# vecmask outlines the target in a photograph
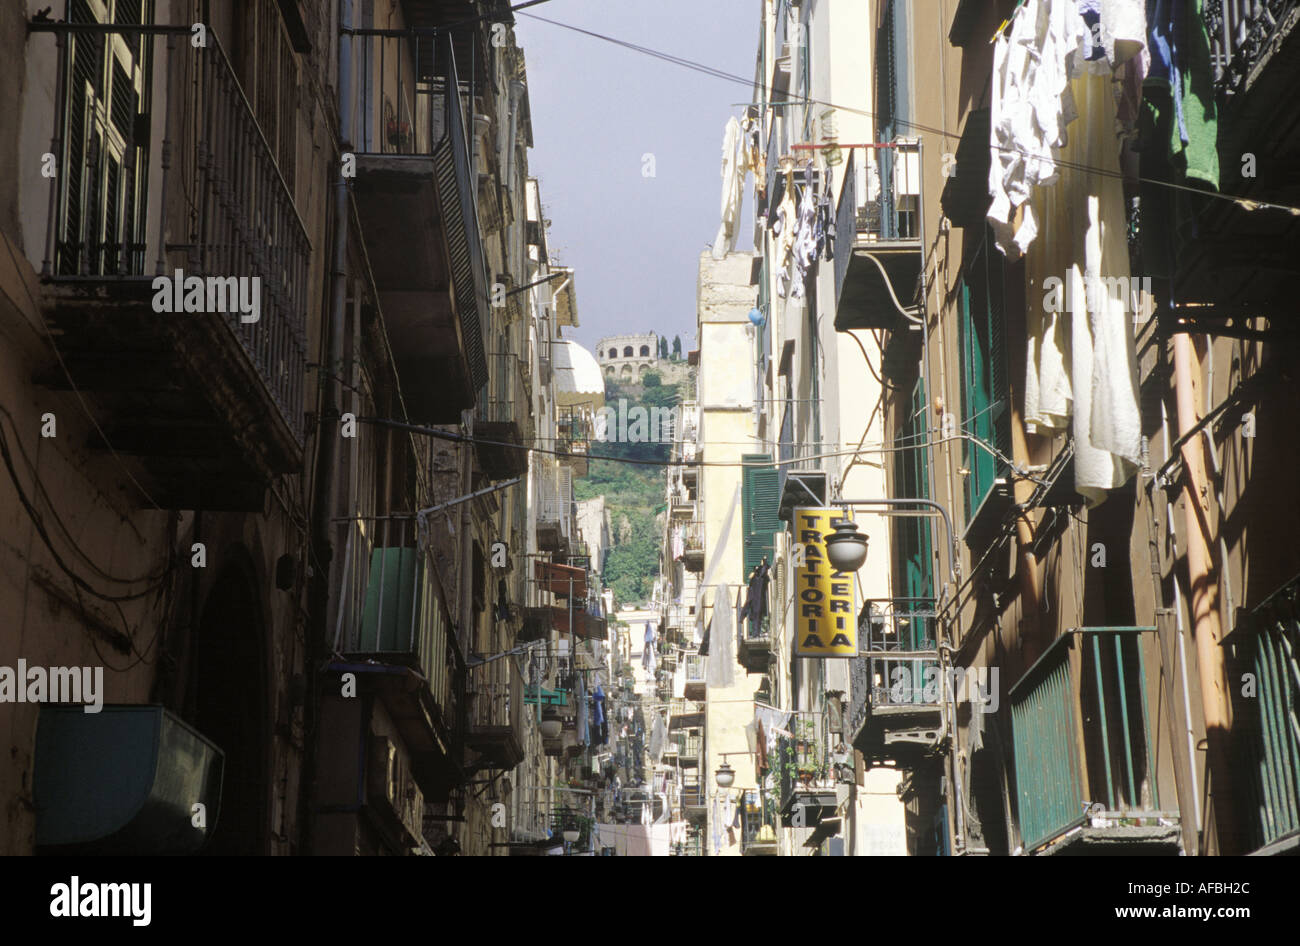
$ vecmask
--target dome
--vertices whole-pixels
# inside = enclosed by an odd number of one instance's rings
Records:
[[[578,343],[565,339],[559,339],[552,342],[552,358],[556,399],[557,403],[564,406],[586,403],[597,409],[604,404],[604,381],[601,369],[593,355]]]

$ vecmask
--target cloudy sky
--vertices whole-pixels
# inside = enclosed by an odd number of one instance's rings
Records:
[[[580,323],[576,338],[591,349],[603,335],[634,331],[680,334],[685,348],[694,347],[697,256],[713,242],[719,224],[721,139],[728,117],[741,111],[732,105],[751,101],[749,85],[707,75],[538,19],[544,18],[702,64],[748,80],[754,75],[762,0],[553,0],[516,14],[518,42],[525,50],[534,136],[529,171],[539,179],[552,253],[576,271]],[[738,249],[749,249],[752,214],[746,204]],[[646,155],[653,156],[654,177],[643,176]]]

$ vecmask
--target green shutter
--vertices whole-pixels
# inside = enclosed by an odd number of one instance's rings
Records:
[[[743,470],[742,507],[742,519],[744,524],[743,547],[743,581],[747,581],[754,568],[765,558],[771,563],[773,558],[773,534],[785,527],[779,516],[779,477],[769,454],[745,454],[742,458],[746,465]],[[765,466],[752,466],[748,464],[768,464]]]
[[[1009,393],[1006,364],[1002,270],[999,263],[990,263],[987,242],[966,268],[959,285],[959,320],[963,390],[962,431],[1009,455]],[[962,455],[965,468],[971,472],[966,478],[966,513],[968,522],[974,518],[1004,466],[992,452],[969,441],[963,441]]]
[[[919,379],[913,390],[908,415],[896,441],[895,466],[896,498],[928,498],[928,473],[926,441],[928,435],[924,379]],[[901,583],[906,597],[929,598],[933,596],[931,547],[927,519],[923,517],[898,517],[893,520],[897,559],[901,568]]]

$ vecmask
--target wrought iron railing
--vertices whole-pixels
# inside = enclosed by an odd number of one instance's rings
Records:
[[[32,31],[54,33],[57,44],[56,97],[52,141],[60,172],[52,181],[42,273],[51,281],[145,279],[150,275],[204,278],[204,304],[218,309],[297,442],[302,444],[309,240],[277,160],[218,37],[209,30],[206,47],[191,47],[189,28],[143,27],[89,23],[40,23]],[[154,64],[164,65],[167,102],[150,102]],[[258,318],[246,322],[237,302],[242,291],[249,300],[258,292]],[[149,207],[150,174],[161,173],[160,201]]]
[[[898,241],[916,240],[919,234],[919,196],[921,183],[921,145],[907,139],[867,146],[846,146],[851,153],[844,166],[844,177],[836,213],[836,238],[845,246],[836,248],[835,265],[835,283],[836,299],[840,297],[852,255],[851,248],[855,242]],[[858,186],[859,166],[865,168],[868,186],[865,192]]]
[[[487,661],[470,669],[469,690],[470,702],[468,719],[471,730],[479,732],[507,729],[514,733],[520,745],[524,744],[523,718],[524,700],[522,676],[515,661],[510,658]]]
[[[778,842],[778,822],[777,799],[768,792],[746,791],[740,805],[742,829],[741,847],[742,853],[775,853]]]
[[[778,736],[775,758],[769,758],[769,768],[775,774],[783,810],[787,806],[793,793],[803,786],[810,786],[828,779],[831,773],[831,758],[824,717],[821,713],[798,711],[790,714],[787,731]]]
[[[1175,814],[1160,812],[1153,768],[1141,634],[1155,630],[1148,628],[1079,628],[1065,632],[1010,691],[1019,825],[1026,852],[1031,851],[1076,826],[1096,820],[1101,824],[1139,824],[1159,817],[1174,818]],[[1071,673],[1071,647],[1078,650],[1078,679]]]
[[[704,523],[700,521],[691,521],[682,524],[682,530],[683,552],[703,554],[705,545]]]
[[[512,352],[493,352],[488,355],[488,380],[487,395],[479,409],[479,419],[489,423],[513,423],[518,425],[522,436],[527,437],[531,432],[531,416],[522,360]]]
[[[1300,0],[1205,0],[1204,14],[1211,47],[1211,58],[1214,68],[1216,85],[1223,95],[1229,97],[1245,91],[1257,75],[1279,51],[1281,43],[1300,23]]]

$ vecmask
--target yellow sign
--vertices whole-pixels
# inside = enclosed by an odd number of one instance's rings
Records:
[[[825,536],[835,533],[830,521],[842,518],[844,513],[837,509],[799,508],[794,511],[795,587],[795,657],[819,658],[856,657],[858,652],[856,637],[857,626],[853,576],[833,569],[826,554]]]

